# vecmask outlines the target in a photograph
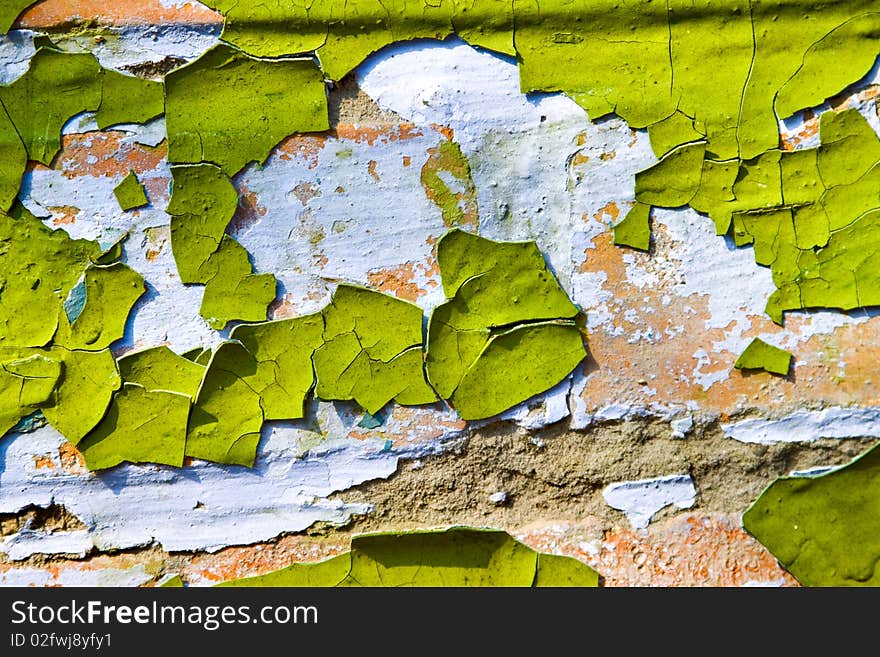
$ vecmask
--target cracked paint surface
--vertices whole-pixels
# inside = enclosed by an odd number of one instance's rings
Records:
[[[79,437],[101,420],[72,413],[75,389],[54,386],[63,375],[90,372],[102,360],[101,400],[121,411],[130,395],[170,404],[198,398],[193,377],[239,339],[246,348],[222,370],[247,386],[251,414],[227,421],[229,439],[193,454],[242,463],[259,461],[258,441],[279,422],[307,414],[308,380],[269,375],[278,357],[277,341],[255,337],[262,329],[320,311],[344,284],[374,287],[431,311],[450,297],[439,246],[448,226],[463,224],[502,242],[535,240],[561,289],[585,316],[590,358],[569,375],[585,351],[573,343],[571,368],[474,412],[452,400],[464,417],[492,415],[544,388],[551,389],[500,415],[531,429],[563,421],[580,430],[629,418],[658,419],[683,435],[720,418],[732,437],[753,443],[873,436],[872,356],[878,335],[871,310],[847,314],[798,312],[812,306],[857,308],[870,304],[871,277],[847,281],[846,272],[870,272],[871,249],[852,249],[873,234],[876,103],[870,76],[848,95],[822,103],[872,68],[874,16],[859,2],[846,2],[809,24],[785,9],[780,23],[800,26],[796,40],[766,22],[773,3],[738,7],[733,17],[692,17],[674,3],[661,11],[636,2],[607,12],[597,27],[612,35],[630,20],[640,24],[640,43],[599,43],[550,12],[538,17],[518,3],[513,10],[530,19],[516,35],[521,65],[452,40],[433,46],[417,42],[386,49],[355,70],[353,77],[379,109],[395,118],[377,127],[340,121],[332,130],[244,144],[259,154],[216,163],[230,196],[216,216],[196,268],[221,250],[228,261],[211,267],[218,302],[199,317],[209,292],[178,279],[181,216],[198,223],[203,209],[175,208],[180,190],[176,170],[211,166],[174,146],[169,167],[163,135],[188,133],[160,119],[141,127],[105,116],[113,101],[64,127],[57,159],[23,167],[12,138],[12,172],[25,172],[19,201],[46,225],[99,244],[50,298],[59,315],[38,318],[49,338],[2,356],[7,389],[37,425],[45,418]],[[95,49],[101,65],[121,68],[159,61],[164,47],[180,58],[170,79],[200,69],[220,52],[234,65],[259,66],[259,60],[221,46],[191,68],[182,67],[215,45],[219,17],[192,4],[173,8],[146,1],[138,12],[95,8],[112,30]],[[508,11],[489,14],[483,4],[466,20],[454,10],[409,26],[392,17],[370,40],[325,29],[314,20],[316,40],[291,45],[286,34],[271,42],[285,56],[316,50],[325,75],[338,78],[383,44],[414,36],[444,37],[454,30],[468,42],[513,55]],[[330,433],[346,441],[427,439],[427,454],[469,425],[438,404],[410,410],[378,400],[364,411],[335,402],[351,423]],[[796,379],[741,377],[734,362],[754,338],[794,354]],[[228,15],[224,36],[255,56],[269,41],[249,27],[246,3]],[[12,85],[33,51],[33,37],[20,30],[2,43]],[[121,214],[112,190],[132,172],[144,184],[150,204]],[[86,464],[116,460],[113,431],[80,443]],[[227,313],[224,291],[262,276],[256,304]],[[187,47],[164,25],[150,50],[141,45],[150,23],[172,20],[193,20]],[[612,71],[610,91],[603,95],[572,61],[586,56]],[[105,285],[96,274],[115,267],[143,278],[146,294]],[[147,114],[157,87],[137,83],[127,68],[125,77],[105,74],[104,89],[143,88]],[[59,8],[52,0],[24,13],[20,26],[38,29]],[[133,309],[104,334],[106,297]],[[172,350],[114,367],[112,357],[165,344]],[[707,63],[722,34],[732,65],[721,74]],[[17,555],[59,548],[21,534]],[[633,77],[664,78],[675,81],[658,92],[634,87]],[[488,375],[509,366],[485,349]],[[83,48],[84,40],[57,38],[60,50]],[[276,390],[292,391],[290,407],[279,410]],[[829,71],[829,52],[845,53],[845,64]],[[227,327],[228,320],[268,320],[277,322]],[[294,531],[300,518],[275,524],[275,531]],[[686,205],[713,216],[714,223],[688,209],[648,208]],[[554,29],[550,47],[536,45],[545,29]],[[767,321],[765,305],[777,321],[787,309],[785,327]],[[778,297],[795,282],[797,302]],[[310,449],[327,435],[307,430]],[[520,89],[567,92],[524,97]],[[626,120],[587,121],[613,111]],[[778,237],[788,215],[794,237]],[[346,519],[324,508],[312,518]],[[202,426],[225,422],[218,409]],[[82,535],[76,534],[71,554],[82,553]],[[830,208],[835,228],[821,229]],[[555,338],[533,350],[544,356]],[[28,154],[46,149],[30,139]],[[37,434],[14,433],[7,443]],[[741,97],[719,92],[741,87]],[[527,322],[527,331],[550,330]],[[507,324],[488,321],[490,332]],[[337,389],[324,397],[346,399]],[[486,377],[472,389],[484,393]]]

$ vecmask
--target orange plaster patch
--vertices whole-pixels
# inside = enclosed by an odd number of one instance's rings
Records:
[[[520,539],[536,550],[565,554],[583,561],[595,569],[604,579],[604,586],[698,587],[702,586],[735,587],[751,584],[772,584],[786,586],[798,586],[797,581],[781,567],[773,555],[740,527],[735,517],[723,514],[684,514],[650,526],[644,533],[622,528],[605,531],[601,540],[585,540],[584,527],[569,523],[547,523],[525,530]]]
[[[377,141],[381,143],[391,143],[399,141],[406,141],[423,135],[420,129],[412,123],[399,123],[401,124],[383,125],[376,126],[357,124],[339,124],[332,130],[328,134],[341,140],[349,140],[359,144],[365,143],[370,146],[374,145]]]
[[[787,378],[761,372],[744,374],[732,367],[739,354],[714,347],[725,340],[734,327],[706,328],[709,312],[708,297],[697,295],[682,297],[676,292],[677,276],[676,269],[652,256],[613,246],[609,231],[598,236],[577,269],[583,272],[602,272],[608,277],[602,286],[615,292],[603,305],[611,315],[610,325],[591,330],[587,340],[591,358],[583,399],[590,413],[613,402],[641,407],[652,403],[675,408],[694,401],[701,410],[728,415],[743,407],[776,413],[791,412],[807,404],[870,405],[880,404],[880,386],[872,367],[880,357],[880,324],[873,322],[843,326],[830,335],[816,335],[794,346],[795,365]],[[624,255],[630,255],[634,264],[655,273],[656,282],[641,288],[628,280]],[[781,330],[764,314],[748,317],[752,325],[743,332],[744,339]],[[805,314],[788,314],[785,327],[795,333],[810,318]],[[704,389],[696,374],[724,373],[728,376]],[[672,247],[661,229],[655,231],[658,253],[670,253]],[[699,351],[706,352],[709,361],[701,363]],[[597,310],[586,307],[587,317]]]
[[[34,463],[36,469],[55,469],[56,465],[54,460],[51,454],[45,454],[41,455],[33,455]]]
[[[419,287],[415,280],[415,264],[408,262],[395,268],[378,270],[368,274],[368,281],[369,285],[383,292],[389,293],[411,302],[415,302],[419,297],[424,296],[427,292]]]
[[[53,214],[52,223],[55,226],[61,226],[74,224],[76,222],[76,218],[80,211],[80,209],[72,206],[50,206],[46,208]]]
[[[326,143],[328,137],[327,133],[318,133],[314,134],[297,134],[287,137],[278,144],[272,152],[273,156],[287,161],[297,158],[305,160],[309,169],[315,169],[318,165],[318,158]]]
[[[179,7],[166,7],[158,0],[114,0],[110,2],[103,0],[44,0],[27,9],[16,22],[16,27],[34,29],[62,26],[75,21],[86,21],[109,26],[142,25],[153,25],[173,23],[194,24],[222,24],[223,20],[222,16],[197,2],[191,2]]]
[[[72,179],[83,176],[102,177],[124,177],[131,169],[137,174],[155,171],[167,157],[167,145],[164,141],[155,148],[135,143],[121,143],[126,133],[115,131],[106,131],[63,135],[61,139],[61,149],[52,168],[60,169],[65,177]]]
[[[82,456],[75,446],[68,442],[64,442],[59,448],[59,453],[62,469],[71,474],[85,474],[89,472]]]
[[[199,579],[217,583],[234,579],[265,574],[299,562],[316,562],[335,556],[350,549],[350,541],[341,538],[335,542],[303,536],[284,536],[271,543],[226,548],[212,554],[202,554],[191,556],[180,572],[184,580]]]

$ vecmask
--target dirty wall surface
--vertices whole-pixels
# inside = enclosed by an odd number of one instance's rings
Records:
[[[184,584],[202,587],[347,553],[361,532],[403,532],[460,525],[503,530],[543,555],[568,555],[593,568],[605,586],[768,586],[877,584],[878,463],[870,449],[880,437],[880,411],[874,381],[880,338],[876,307],[880,301],[880,119],[878,115],[880,16],[870,2],[575,3],[477,2],[431,5],[315,2],[308,12],[288,3],[47,0],[0,11],[0,196],[3,224],[0,232],[0,584],[152,586],[178,574]]]

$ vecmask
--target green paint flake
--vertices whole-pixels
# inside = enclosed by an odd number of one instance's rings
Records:
[[[105,414],[114,392],[121,386],[121,379],[112,353],[107,349],[100,351],[88,351],[68,350],[61,347],[53,347],[50,352],[51,356],[61,361],[63,366],[62,377],[54,392],[53,404],[43,407],[42,411],[48,421],[71,443],[76,444],[95,427]]]
[[[534,583],[538,553],[501,531],[452,528],[444,531],[426,532],[392,532],[358,536],[352,539],[351,570],[346,585],[377,587],[417,586],[495,586],[528,587]]]
[[[117,123],[143,122],[164,112],[161,84],[127,76],[103,69],[93,55],[62,52],[46,38],[39,38],[34,41],[37,49],[25,74],[8,85],[0,86],[0,210],[8,211],[16,198],[27,161],[33,160],[49,166],[60,149],[62,127],[72,117],[83,112],[96,112],[96,118],[100,128]]]
[[[0,437],[17,425],[20,420],[46,405],[52,403],[52,396],[61,374],[61,361],[43,350],[31,349],[0,348]]]
[[[599,586],[599,574],[575,558],[557,555],[539,553],[538,557],[536,577],[534,587],[587,587],[594,588]]]
[[[101,68],[92,54],[71,54],[44,47],[39,48],[31,60],[29,70],[10,85],[0,87],[0,102],[14,125],[25,146],[29,159],[49,166],[60,148],[61,129],[68,119],[81,112],[98,110],[101,102],[102,87]]]
[[[624,118],[633,128],[643,128],[671,116],[676,109],[677,95],[674,91],[669,38],[668,3],[606,0],[551,0],[547,2],[515,2],[515,42],[520,64],[520,83],[523,91],[564,91],[586,110],[592,120],[613,112]]]
[[[23,13],[26,8],[38,3],[34,0],[4,0],[3,4],[0,8],[0,34],[6,34],[12,27],[19,15]]]
[[[232,238],[224,234],[217,252],[212,254],[201,270],[205,274],[206,282],[200,313],[213,329],[222,330],[230,320],[240,320],[253,322],[266,320],[268,305],[275,299],[277,282],[273,274],[254,274],[247,251]]]
[[[880,139],[858,110],[850,109],[839,113],[827,112],[820,117],[820,146],[817,153],[817,164],[819,176],[822,183],[828,189],[844,185],[852,185],[871,171],[880,161]]]
[[[63,304],[71,290],[77,284],[90,261],[100,250],[96,243],[85,240],[73,240],[62,230],[51,230],[18,204],[9,215],[0,211],[0,346],[35,347],[48,345],[55,334],[61,317],[64,313]]]
[[[743,526],[774,554],[777,559],[805,586],[880,586],[880,534],[877,520],[880,516],[880,448],[874,447],[851,463],[826,474],[809,477],[782,477],[771,484],[743,515]]]
[[[706,134],[706,154],[713,159],[721,160],[737,157],[739,153],[738,134],[738,123],[743,93],[753,62],[754,35],[749,17],[753,0],[725,0],[721,3],[716,0],[669,0],[668,22],[670,31],[670,54],[673,73],[673,87],[678,109],[685,114],[694,118],[695,130]],[[772,103],[772,96],[764,101]],[[685,141],[694,141],[692,136]]]
[[[708,154],[715,159],[751,159],[778,145],[778,118],[820,103],[866,74],[877,57],[878,14],[875,0],[840,0],[805,12],[801,4],[775,0],[670,0],[664,3],[641,0],[555,0],[511,3],[500,0],[424,3],[407,0],[332,0],[310,4],[266,3],[259,0],[210,0],[206,3],[226,16],[222,39],[253,55],[267,57],[315,53],[327,78],[338,80],[374,52],[393,42],[422,38],[443,39],[454,32],[472,44],[517,56],[522,91],[565,91],[595,119],[615,111],[633,127],[669,134],[657,155],[693,139],[692,129],[706,137]],[[676,115],[693,117],[693,126],[663,124],[667,121],[683,123]]]
[[[792,355],[788,352],[769,344],[758,338],[754,338],[733,365],[738,369],[758,369],[784,376],[788,375],[790,368]]]
[[[712,218],[720,235],[731,231],[737,246],[753,245],[756,262],[771,269],[777,290],[769,298],[765,312],[780,325],[786,310],[817,308],[851,309],[880,304],[880,275],[874,254],[880,247],[876,234],[880,213],[880,139],[857,109],[825,113],[820,118],[820,147],[789,152],[771,149],[752,159],[717,162],[705,158],[700,176],[689,174],[699,187],[688,204]],[[675,151],[654,167],[637,175],[636,198],[643,203],[657,203],[666,207],[678,206],[690,192],[680,194],[663,186],[665,181],[672,185],[671,173],[662,165]],[[651,185],[645,184],[649,173]]]
[[[480,353],[463,375],[449,401],[464,419],[481,419],[495,415],[554,386],[570,374],[585,357],[584,339],[574,322],[560,322],[526,324],[491,336]]]
[[[236,464],[253,467],[264,417],[259,393],[250,386],[247,379],[256,375],[259,363],[239,342],[225,342],[219,346],[212,356],[200,387],[190,416],[186,441],[186,455],[219,463]]]
[[[104,418],[78,445],[88,468],[93,471],[112,467],[124,462],[137,463],[149,462],[181,467],[183,463],[186,440],[186,427],[190,406],[190,398],[186,395],[164,391],[150,391],[138,385],[125,383],[120,391],[116,393]]]
[[[54,342],[69,349],[96,351],[104,349],[123,337],[128,316],[135,303],[146,290],[143,277],[122,262],[103,267],[91,265],[86,268],[84,276],[85,302],[82,310],[72,323],[68,323],[66,314],[59,317],[58,330],[55,336]]]
[[[636,174],[635,191],[636,199],[645,204],[666,207],[678,207],[686,205],[694,198],[700,185],[704,157],[706,150],[706,143],[699,143],[682,146],[670,152],[656,164],[645,170]]]
[[[828,32],[808,48],[798,69],[779,90],[775,100],[775,108],[779,117],[785,118],[800,110],[819,105],[854,81],[866,75],[874,65],[878,52],[877,42],[880,37],[880,14],[873,5],[874,12],[854,16]],[[847,3],[851,5],[871,6],[869,3]],[[829,6],[825,5],[822,13],[829,11]],[[830,12],[836,8],[831,4]]]
[[[455,141],[442,141],[439,146],[428,150],[429,157],[421,169],[420,180],[427,196],[440,210],[446,226],[451,227],[465,224],[478,225],[477,191],[472,178],[469,162]]]
[[[499,587],[565,586],[598,587],[599,579],[597,573],[576,559],[539,553],[499,530],[459,527],[448,529],[364,534],[353,537],[351,551],[320,562],[310,563],[295,563],[283,569],[263,575],[225,582],[217,586],[248,587],[329,587],[333,586],[398,587]]]
[[[261,406],[266,420],[292,420],[304,417],[304,403],[315,382],[311,355],[323,342],[324,319],[320,312],[311,315],[251,325],[241,325],[232,330],[231,338],[238,340],[253,357],[253,364],[249,360],[247,371],[240,372],[241,379],[259,394]]]
[[[22,176],[26,168],[27,160],[27,151],[8,113],[0,102],[0,211],[9,211],[16,199],[19,191]]]
[[[133,171],[129,171],[128,175],[114,188],[114,194],[121,209],[126,211],[145,206],[149,202],[147,198],[143,187],[138,180],[137,177]]]
[[[195,398],[206,368],[175,353],[164,345],[129,353],[118,359],[117,363],[123,382],[136,384],[148,391],[166,391],[175,392]]]
[[[331,79],[339,80],[372,53],[391,43],[420,38],[442,39],[455,32],[471,44],[513,55],[513,5],[505,0],[468,0],[464,2],[420,3],[409,0],[334,0],[307,5],[295,3],[267,3],[258,1],[206,0],[205,4],[226,16],[222,39],[255,56],[274,57],[315,52],[320,59],[322,71]]]
[[[393,398],[404,405],[420,405],[434,402],[438,399],[425,380],[423,361],[422,311],[413,304],[370,289],[343,284],[338,286],[329,305],[323,311],[323,344],[314,351],[313,360],[317,380],[315,393],[318,398],[326,400],[354,400],[369,413],[374,414]]]
[[[321,72],[311,59],[258,60],[221,43],[193,62],[171,72],[165,78],[165,106],[170,163],[213,163],[232,176],[250,162],[263,162],[275,145],[292,133],[328,130],[326,93]]]
[[[123,254],[123,245],[128,237],[127,233],[105,248],[98,256],[91,259],[93,264],[98,265],[111,265],[120,259]]]
[[[165,110],[164,87],[162,83],[136,77],[105,69],[103,76],[102,98],[95,117],[100,130],[123,123],[144,123],[163,114]]]
[[[649,251],[651,234],[650,219],[651,206],[646,204],[637,202],[629,211],[622,221],[613,227],[613,241],[616,246],[627,246],[644,251]]]
[[[716,234],[720,236],[727,234],[730,228],[735,197],[733,193],[733,188],[739,172],[739,162],[735,160],[727,161],[715,161],[707,159],[703,162],[699,189],[689,203],[692,208],[709,216],[715,224]]]
[[[172,166],[172,196],[166,211],[171,217],[170,228],[172,249],[182,282],[206,284],[200,312],[213,328],[220,330],[231,320],[262,321],[266,320],[267,306],[275,299],[277,283],[273,274],[254,274],[247,251],[224,232],[237,207],[238,195],[229,178],[216,166],[209,164],[200,164],[192,166]]]
[[[164,576],[156,583],[155,587],[168,588],[180,588],[184,587],[184,583],[180,575],[175,573],[176,574],[168,574]]]
[[[842,0],[831,3],[825,3],[811,11],[805,11],[802,3],[791,3],[780,1],[752,0],[750,15],[754,27],[755,55],[743,93],[738,123],[738,139],[741,159],[751,159],[778,145],[778,118],[774,106],[778,94],[802,68],[811,48],[832,32],[854,18],[876,11],[876,3],[871,0]],[[846,85],[859,79],[864,72],[848,68],[853,60],[839,60],[836,52],[834,57],[830,57],[812,67],[811,77],[822,80],[818,85],[826,89],[826,83],[836,78],[842,85],[831,94],[842,90]],[[877,54],[876,38],[873,43],[866,43],[865,47]],[[785,110],[793,111],[792,103],[787,100]]]
[[[694,126],[694,120],[680,111],[677,111],[667,118],[648,126],[648,133],[653,152],[660,159],[669,152],[680,145],[705,139],[705,134],[698,131]]]
[[[226,229],[235,212],[238,202],[238,195],[229,178],[216,166],[209,164],[200,164],[189,166],[172,166],[172,195],[165,212],[171,215],[170,228],[172,250],[182,283],[206,283],[209,279],[203,268],[211,256],[218,251]]]
[[[573,320],[579,313],[553,276],[535,242],[499,243],[459,230],[452,230],[438,241],[437,255],[444,291],[449,300],[432,311],[428,330],[427,373],[433,387],[445,399],[449,399],[466,420],[491,416],[552,387],[570,373],[586,354],[579,330]],[[548,347],[548,340],[560,340],[542,354],[537,352]],[[492,370],[497,366],[505,368],[503,373]]]
[[[200,312],[213,328],[220,330],[231,320],[262,321],[266,319],[267,307],[275,298],[277,283],[272,274],[254,274],[247,251],[231,237],[225,234],[226,227],[233,216],[238,202],[238,195],[229,178],[220,168],[211,164],[202,164],[172,167],[172,196],[166,211],[171,216],[170,229],[172,250],[181,280],[185,283],[206,284]]]

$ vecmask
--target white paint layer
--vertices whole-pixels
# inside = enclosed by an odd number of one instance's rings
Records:
[[[752,418],[733,423],[722,424],[721,428],[725,436],[741,442],[763,444],[809,442],[823,438],[836,439],[880,437],[880,408],[831,407],[823,410],[800,410],[781,418],[775,419]]]
[[[152,580],[153,576],[147,573],[144,565],[138,565],[128,569],[103,568],[99,569],[77,568],[73,567],[55,570],[41,569],[29,567],[11,569],[4,571],[0,571],[0,586],[21,587],[131,587],[141,586]]]
[[[611,483],[603,492],[603,497],[608,505],[625,513],[634,529],[645,529],[656,513],[668,506],[673,505],[679,509],[687,509],[695,503],[696,491],[693,480],[689,475],[680,474],[641,480]]]
[[[8,558],[14,561],[25,559],[34,554],[69,554],[84,557],[94,546],[88,531],[84,530],[49,532],[22,529],[21,531],[6,537],[0,543],[0,553],[5,553]]]

